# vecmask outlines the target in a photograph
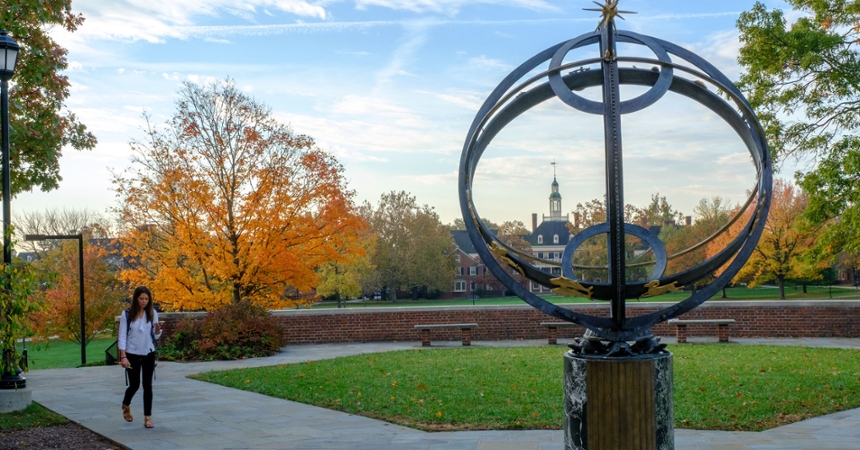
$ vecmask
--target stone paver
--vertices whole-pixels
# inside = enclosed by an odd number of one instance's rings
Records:
[[[33,391],[34,400],[96,432],[135,450],[207,449],[403,450],[563,450],[562,430],[506,431],[471,431],[428,433],[380,421],[192,380],[187,375],[206,371],[272,365],[383,351],[420,348],[420,342],[393,343],[290,345],[281,353],[269,358],[184,364],[159,361],[154,384],[154,429],[144,429],[142,419],[142,397],[139,392],[131,406],[136,421],[127,424],[121,417],[120,403],[125,386],[121,367],[111,366],[33,371],[28,375],[28,385]],[[677,450],[785,450],[860,449],[860,408],[809,420],[759,433],[686,430],[675,429]],[[860,349],[860,339],[821,339],[732,339],[737,343],[839,347]],[[474,346],[506,346],[545,345],[545,340],[526,341],[473,342]],[[433,342],[436,347],[459,347],[459,342]]]

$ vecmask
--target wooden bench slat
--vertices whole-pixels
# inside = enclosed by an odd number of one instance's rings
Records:
[[[676,343],[683,343],[687,342],[687,325],[716,325],[718,330],[718,342],[729,342],[729,338],[728,325],[736,323],[735,319],[692,319],[688,320],[672,319],[666,322],[676,326]]]
[[[413,328],[421,331],[422,341],[422,346],[425,347],[430,346],[430,330],[435,329],[460,329],[462,334],[461,338],[463,346],[471,346],[471,330],[478,328],[478,323],[461,323],[459,324],[417,324]]]

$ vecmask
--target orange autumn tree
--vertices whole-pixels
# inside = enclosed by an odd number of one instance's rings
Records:
[[[240,92],[231,79],[202,86],[185,82],[179,92],[176,115],[161,129],[153,127],[147,118],[147,141],[132,141],[133,166],[113,179],[120,205],[117,209],[124,227],[121,236],[124,254],[133,267],[122,272],[122,278],[133,285],[144,284],[153,289],[155,300],[168,310],[212,309],[245,300],[266,308],[281,308],[294,304],[284,292],[307,291],[318,285],[317,267],[329,262],[349,259],[363,251],[357,239],[366,224],[354,213],[353,192],[347,189],[342,166],[328,153],[317,147],[311,137],[297,134],[273,118],[268,107]]]
[[[82,338],[87,345],[100,333],[112,327],[116,316],[125,308],[123,300],[128,294],[117,277],[118,272],[106,262],[106,249],[90,244],[85,234],[84,245],[84,278],[85,336],[81,337],[80,326],[79,254],[77,241],[62,241],[61,246],[44,252],[41,258],[34,263],[38,270],[49,280],[42,294],[45,307],[29,316],[33,329],[43,337],[58,335],[62,339],[80,343]]]

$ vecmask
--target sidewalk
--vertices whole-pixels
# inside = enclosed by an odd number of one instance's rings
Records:
[[[154,429],[143,428],[142,397],[139,391],[131,405],[135,422],[127,423],[121,417],[120,404],[125,387],[121,369],[117,366],[33,371],[27,376],[34,400],[78,423],[134,450],[213,449],[426,450],[563,450],[563,434],[561,430],[509,431],[470,431],[429,433],[375,420],[188,379],[187,375],[206,371],[282,364],[393,350],[421,348],[418,342],[392,343],[292,345],[273,357],[247,360],[194,363],[159,362],[154,385]],[[760,433],[682,430],[676,429],[676,450],[742,450],[787,449],[798,450],[849,449],[860,450],[860,408],[812,419]],[[819,339],[763,340],[733,339],[734,342],[860,348],[860,339]],[[504,346],[547,345],[545,340],[529,341],[474,341],[474,346]],[[459,346],[459,342],[433,342],[441,346]]]

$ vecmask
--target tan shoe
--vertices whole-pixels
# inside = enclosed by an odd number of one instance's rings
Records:
[[[144,426],[147,428],[154,428],[154,425],[151,420],[150,416],[145,416],[145,421]]]
[[[128,422],[132,422],[133,420],[132,414],[131,414],[129,405],[122,404],[123,418]]]

